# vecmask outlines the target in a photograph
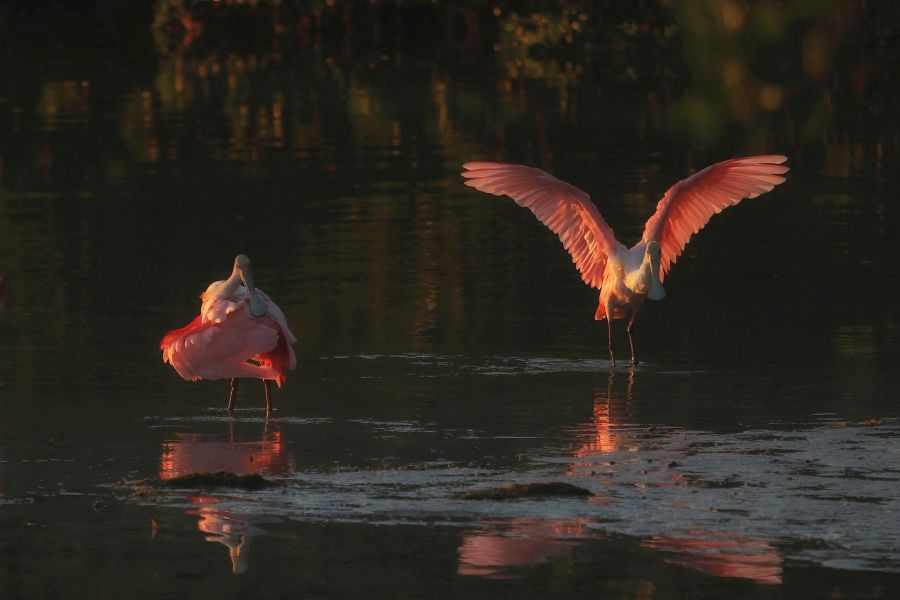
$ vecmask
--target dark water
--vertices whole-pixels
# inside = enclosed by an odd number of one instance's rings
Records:
[[[900,386],[898,338],[896,163],[900,148],[888,90],[876,80],[854,95],[850,68],[836,61],[832,80],[795,89],[785,105],[749,120],[730,116],[709,133],[670,127],[689,84],[606,78],[596,64],[578,77],[510,75],[503,58],[477,69],[413,52],[331,54],[314,49],[286,57],[264,52],[164,54],[134,64],[53,57],[37,62],[25,49],[6,58],[7,83],[0,102],[0,272],[8,293],[0,333],[0,597],[222,597],[324,595],[400,597],[894,597],[900,587]],[[666,281],[667,300],[646,305],[635,334],[645,363],[608,372],[605,327],[591,321],[596,302],[555,237],[510,201],[479,194],[461,185],[460,164],[478,158],[539,165],[586,189],[624,242],[633,243],[664,189],[697,168],[729,156],[758,152],[787,153],[792,170],[785,186],[716,217],[688,248]],[[259,285],[281,305],[299,339],[299,366],[276,396],[274,417],[264,420],[261,385],[244,384],[236,417],[227,417],[225,382],[184,383],[161,360],[155,345],[163,333],[192,319],[207,283],[227,276],[235,253],[253,257]],[[154,489],[136,480],[218,470],[263,474],[278,484],[263,491]],[[592,491],[590,499],[459,500],[454,492],[540,481],[565,481]],[[831,111],[812,131],[803,125],[816,106],[803,95],[825,98]]]

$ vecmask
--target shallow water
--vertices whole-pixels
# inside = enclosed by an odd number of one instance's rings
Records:
[[[127,68],[58,59],[17,77],[0,102],[2,166],[0,202],[0,271],[8,292],[0,333],[0,597],[247,596],[264,587],[274,595],[464,596],[755,597],[892,597],[900,584],[900,388],[895,247],[898,218],[892,195],[900,180],[886,165],[899,154],[896,135],[840,120],[856,109],[837,107],[821,136],[810,141],[773,118],[755,123],[711,145],[665,129],[659,89],[602,81],[557,84],[508,78],[486,69],[461,75],[458,67],[415,56],[330,58],[314,53],[280,61],[242,56],[165,57]],[[792,170],[784,187],[720,215],[693,241],[666,281],[667,300],[646,305],[635,331],[642,364],[609,370],[605,328],[591,320],[597,296],[583,285],[557,240],[514,204],[461,186],[459,166],[469,159],[511,160],[541,166],[587,189],[623,241],[633,242],[663,190],[687,173],[725,156],[767,151],[788,153]],[[225,276],[239,251],[254,258],[258,283],[281,305],[299,338],[299,366],[276,396],[274,416],[264,419],[261,385],[242,384],[237,414],[227,417],[225,382],[188,384],[161,362],[155,344],[165,331],[190,321],[208,282]],[[264,491],[157,489],[140,481],[219,470],[262,474],[277,485]],[[543,481],[565,481],[593,492],[589,499],[459,500],[460,491]],[[616,328],[618,352],[625,354],[624,330]],[[795,114],[787,107],[774,115],[788,123]]]

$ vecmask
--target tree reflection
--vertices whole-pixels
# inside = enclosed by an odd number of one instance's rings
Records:
[[[363,187],[401,163],[418,181],[431,180],[445,169],[482,153],[548,167],[568,154],[597,152],[566,133],[598,127],[614,138],[674,139],[680,150],[713,146],[729,151],[774,149],[823,155],[829,174],[845,178],[870,165],[881,171],[898,150],[891,134],[898,122],[889,62],[888,32],[881,24],[899,11],[890,4],[804,0],[784,5],[717,0],[641,2],[626,6],[616,2],[502,2],[476,10],[453,4],[373,2],[318,3],[161,0],[156,5],[155,32],[167,41],[159,44],[155,77],[112,83],[93,73],[80,77],[15,73],[23,81],[8,89],[9,110],[0,115],[4,140],[0,176],[6,187],[83,186],[85,175],[112,183],[141,176],[148,164],[180,180],[195,178],[210,165],[223,165],[229,177],[247,181],[284,179],[299,171],[321,178],[358,163],[351,176]],[[458,48],[446,55],[427,51],[443,44]],[[423,31],[441,32],[446,39],[423,38]],[[359,36],[358,22],[378,24]],[[61,134],[73,127],[82,132],[78,137]],[[84,143],[104,150],[84,152]],[[261,23],[248,35],[246,24]],[[395,36],[414,43],[391,43]],[[522,145],[525,131],[533,141]]]
[[[38,161],[19,161],[13,153],[1,174],[5,184],[19,180],[18,169],[36,169],[52,184],[61,158],[83,164],[92,153],[77,155],[65,147],[72,139],[47,134],[75,125],[89,130],[90,138],[107,149],[124,139],[127,155],[100,154],[106,164],[86,170],[112,175],[135,164],[163,164],[186,177],[195,162],[237,164],[242,178],[253,181],[271,177],[275,159],[315,159],[302,169],[334,171],[347,160],[389,161],[396,155],[433,174],[432,147],[455,164],[488,147],[498,159],[509,155],[545,166],[558,155],[580,150],[557,133],[567,125],[584,128],[604,124],[597,111],[617,117],[603,127],[606,135],[626,136],[610,127],[627,126],[627,136],[676,137],[681,148],[714,145],[753,150],[825,147],[846,166],[859,160],[841,149],[865,139],[877,141],[864,159],[882,167],[896,147],[888,136],[898,117],[889,68],[880,69],[888,33],[879,21],[896,15],[897,7],[875,3],[803,0],[785,5],[718,0],[642,2],[627,6],[617,2],[500,2],[476,11],[456,4],[374,2],[316,3],[159,0],[153,27],[161,39],[156,77],[128,88],[120,105],[109,105],[109,82],[84,78],[42,78],[33,96],[29,84],[9,89],[11,134],[30,126],[28,112],[37,112],[44,135],[34,141]],[[465,52],[429,53],[434,47],[452,46],[475,35],[480,43],[464,42]],[[519,148],[522,127],[536,130],[536,148]],[[371,35],[356,35],[358,22],[373,22]],[[103,116],[113,109],[118,131],[107,129]],[[423,38],[423,31],[441,32],[446,39]],[[416,43],[389,43],[396,36]]]
[[[275,62],[287,61],[300,52],[348,63],[378,63],[383,57],[422,56],[455,72],[455,63],[488,74],[496,65],[500,88],[509,88],[521,81],[539,81],[558,91],[561,112],[567,113],[579,86],[587,84],[602,89],[622,85],[647,92],[646,99],[664,103],[671,127],[692,141],[710,144],[735,131],[788,125],[803,142],[823,132],[834,108],[833,95],[849,87],[859,105],[873,101],[869,87],[885,88],[884,73],[870,67],[890,33],[877,23],[897,16],[897,8],[884,3],[802,0],[785,5],[733,0],[664,0],[625,4],[611,0],[558,2],[502,1],[474,9],[461,3],[394,2],[389,0],[330,3],[254,2],[209,2],[182,0],[159,0],[153,27],[162,56],[222,56],[237,51]],[[359,23],[367,23],[366,35],[361,35]],[[783,119],[769,117],[780,112]]]

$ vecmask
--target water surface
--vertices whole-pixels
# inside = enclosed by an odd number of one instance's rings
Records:
[[[896,130],[849,118],[885,99],[815,82],[808,85],[833,103],[831,117],[812,138],[799,125],[807,108],[797,99],[753,121],[735,121],[714,140],[668,127],[679,83],[632,82],[588,65],[575,78],[510,75],[503,55],[481,71],[413,50],[338,53],[302,46],[292,54],[263,51],[156,53],[140,65],[55,59],[25,73],[16,61],[5,66],[18,83],[1,98],[0,272],[9,293],[0,324],[0,596],[121,596],[140,581],[142,597],[246,596],[264,587],[275,595],[465,596],[756,597],[890,597],[899,584],[900,385],[897,336],[895,172],[884,167],[899,154]],[[624,242],[633,243],[664,189],[691,171],[730,155],[780,151],[791,158],[788,184],[716,217],[672,269],[664,302],[647,304],[635,332],[643,364],[609,371],[605,327],[592,321],[597,295],[583,285],[556,238],[510,201],[480,194],[460,185],[459,166],[469,159],[498,159],[538,165],[586,189]],[[208,282],[227,276],[234,254],[253,257],[259,284],[280,304],[298,336],[300,365],[276,396],[274,417],[264,419],[261,385],[243,384],[235,417],[226,415],[227,383],[184,383],[161,360],[155,344],[166,331],[190,321]],[[218,470],[261,474],[277,485],[264,491],[156,489],[139,481]],[[458,491],[560,480],[590,490],[589,499],[459,500]]]

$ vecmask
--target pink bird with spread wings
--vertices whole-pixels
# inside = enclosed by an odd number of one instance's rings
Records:
[[[613,232],[585,192],[539,169],[520,165],[489,162],[471,162],[463,165],[467,185],[494,195],[507,195],[520,205],[529,208],[540,221],[558,235],[587,285],[599,289],[599,302],[595,320],[607,320],[608,342],[611,365],[615,366],[612,320],[627,319],[626,327],[633,365],[638,363],[632,333],[634,321],[645,299],[660,300],[666,296],[662,281],[693,235],[703,228],[713,215],[748,198],[755,198],[785,181],[787,156],[763,155],[726,160],[703,169],[669,188],[657,205],[656,211],[645,224],[642,239],[630,249],[616,240]]]
[[[263,379],[267,414],[271,414],[271,384],[274,380],[279,387],[286,381],[286,370],[296,367],[296,356],[292,346],[297,341],[279,307],[262,291],[255,287],[250,259],[245,255],[240,255],[235,258],[232,274],[227,280],[213,282],[201,296],[202,303],[200,313],[192,322],[165,335],[159,343],[164,362],[172,365],[183,379],[192,381],[231,378],[231,385],[228,407],[229,415],[233,411],[237,394],[239,378]]]

